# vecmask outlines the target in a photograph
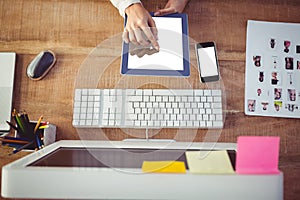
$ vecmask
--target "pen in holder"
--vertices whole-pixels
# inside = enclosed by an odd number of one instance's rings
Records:
[[[15,137],[10,137],[5,140],[10,141],[10,146],[14,146],[16,148],[12,154],[16,153],[24,149],[29,150],[37,150],[41,149],[45,146],[55,142],[56,134],[56,126],[51,124],[48,122],[43,122],[43,115],[36,122],[30,121],[28,116],[26,112],[19,113],[14,109],[12,114],[14,119],[16,123],[16,126],[9,122],[7,122],[15,131]]]
[[[37,122],[30,122],[29,125],[30,129],[33,130],[33,132],[34,134],[25,134],[23,132],[15,131],[15,137],[17,138],[21,138],[30,142],[31,142],[33,141],[34,142],[21,150],[37,150],[43,148],[43,147],[48,145],[54,143],[56,138],[56,126],[47,122],[41,122],[40,126],[39,127],[36,131],[35,133],[34,133],[34,129],[37,125]]]

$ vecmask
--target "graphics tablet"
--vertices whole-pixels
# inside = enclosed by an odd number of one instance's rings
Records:
[[[167,142],[133,142],[109,141],[61,140],[2,167],[1,179],[1,195],[6,198],[49,199],[146,199],[197,199],[200,193],[203,199],[244,199],[245,194],[252,194],[249,199],[271,199],[282,200],[283,180],[282,173],[275,175],[237,175],[233,174],[211,175],[203,175],[193,174],[188,171],[184,174],[168,173],[143,173],[141,167],[142,161],[176,160],[185,162],[184,152],[203,149],[226,150],[235,154],[236,144],[228,143],[203,143]],[[211,192],[217,188],[219,192]]]
[[[188,26],[188,18],[186,14],[172,14],[158,17],[153,17],[158,31],[158,42],[160,46],[160,52],[154,52],[152,47],[147,48],[140,46],[134,46],[132,43],[128,44],[123,41],[123,47],[121,67],[121,74],[128,75],[162,76],[183,76],[185,77],[190,75],[189,56]],[[125,25],[126,23],[126,17],[125,19]]]

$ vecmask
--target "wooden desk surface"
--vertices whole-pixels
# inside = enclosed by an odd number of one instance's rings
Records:
[[[102,44],[113,36],[119,35],[123,29],[123,20],[108,0],[60,0],[54,1],[32,0],[1,0],[0,5],[0,52],[12,51],[17,53],[14,98],[13,107],[19,110],[26,110],[32,120],[37,120],[42,113],[45,120],[49,121],[57,126],[57,139],[102,139],[119,140],[134,137],[143,137],[144,132],[115,129],[97,129],[85,134],[72,128],[72,103],[74,89],[78,81],[78,77],[82,72],[86,59],[95,51],[95,47]],[[192,39],[199,42],[215,41],[217,45],[220,69],[226,96],[226,119],[224,129],[219,133],[215,134],[220,142],[236,142],[237,137],[241,135],[273,135],[281,137],[280,168],[284,173],[285,179],[285,199],[296,199],[300,194],[300,188],[297,184],[300,178],[300,119],[291,119],[264,117],[253,117],[245,116],[243,110],[245,73],[246,25],[248,19],[281,22],[293,22],[300,23],[300,0],[284,0],[280,1],[270,0],[247,0],[243,1],[231,0],[191,0],[185,11],[189,16],[189,34]],[[29,63],[43,49],[51,49],[57,54],[57,64],[42,81],[33,81],[28,79],[26,75],[26,68]],[[179,133],[175,130],[164,129],[160,131],[150,131],[150,137],[155,138],[174,138],[178,140],[201,141],[205,139],[216,140],[212,137],[207,137],[207,130],[189,130]],[[98,82],[98,86],[112,88],[124,81],[119,72],[119,60],[115,59],[110,68],[106,68]],[[152,83],[153,78],[147,78],[146,81],[139,78],[131,78],[131,84],[143,87],[173,85],[180,87],[184,87],[183,83],[173,78],[168,79],[160,78],[155,78],[155,84],[149,85],[144,83]],[[143,2],[145,7],[150,11],[155,11],[157,7],[163,7],[167,1],[149,0]],[[200,87],[197,72],[192,69],[191,77],[182,80],[195,88]],[[1,165],[17,158],[5,156],[8,151],[1,149]],[[116,54],[116,50],[106,45],[107,49],[98,49],[98,51],[108,50],[108,53]]]

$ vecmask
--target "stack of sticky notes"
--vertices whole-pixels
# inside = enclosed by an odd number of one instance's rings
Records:
[[[278,165],[279,155],[280,137],[262,136],[239,136],[237,143],[236,162],[232,164],[228,154],[226,150],[202,150],[186,151],[185,154],[188,167],[190,173],[199,174],[235,174],[234,167],[237,174],[279,174]],[[186,173],[186,169],[185,162],[181,161],[143,161],[142,172],[167,173]]]
[[[187,151],[186,153],[186,157],[190,172],[192,173],[201,174],[234,174],[234,171],[229,158],[227,151],[223,150],[225,151]]]

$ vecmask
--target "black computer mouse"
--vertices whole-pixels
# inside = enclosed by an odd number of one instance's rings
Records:
[[[31,62],[28,66],[27,69],[27,75],[30,79],[35,80],[40,80],[45,77],[55,64],[56,60],[55,54],[51,51],[50,50],[46,50],[39,53]]]

